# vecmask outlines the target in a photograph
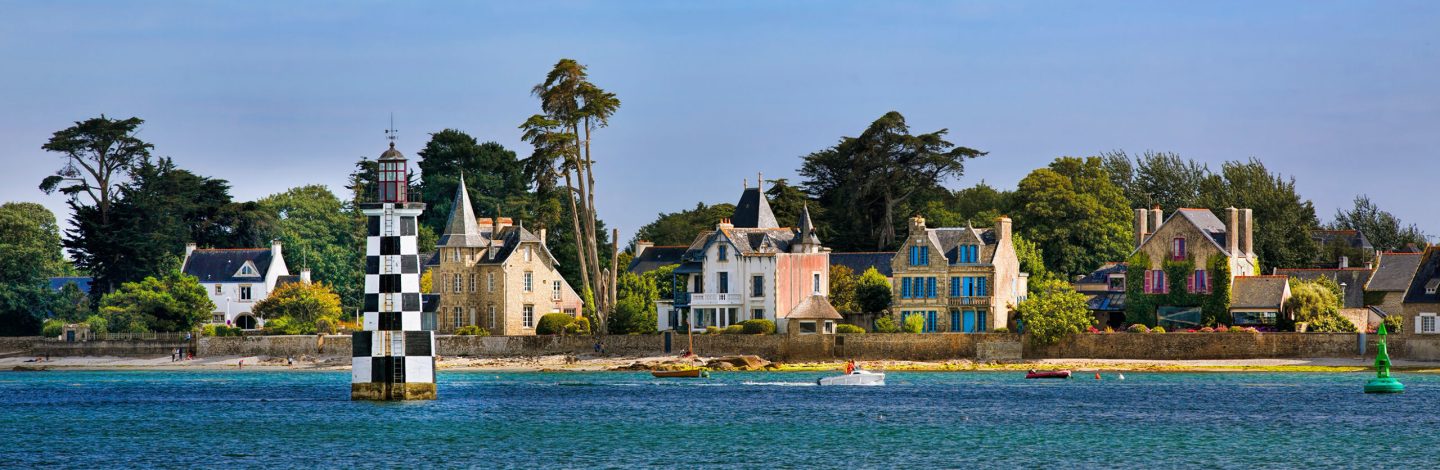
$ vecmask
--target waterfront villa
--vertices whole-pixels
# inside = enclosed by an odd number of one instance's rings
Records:
[[[994,228],[957,227],[941,228],[927,228],[923,217],[917,215],[909,219],[909,231],[903,243],[891,259],[893,311],[902,325],[909,316],[918,315],[925,319],[924,332],[981,333],[1009,326],[1012,308],[1024,300],[1028,286],[1028,274],[1020,272],[1011,234],[1011,218],[999,217]]]
[[[1406,328],[1413,328],[1412,333],[1428,335],[1440,333],[1440,245],[1432,245],[1425,249],[1416,271],[1404,297],[1403,304]]]
[[[1274,327],[1280,318],[1286,318],[1285,306],[1291,296],[1288,277],[1283,275],[1263,275],[1259,276],[1234,276],[1229,311],[1231,317],[1230,326]]]
[[[1208,209],[1181,208],[1164,220],[1163,211],[1157,207],[1153,209],[1135,209],[1136,246],[1127,265],[1127,283],[1141,282],[1141,286],[1128,286],[1144,295],[1165,296],[1172,293],[1172,285],[1204,298],[1216,294],[1214,287],[1224,282],[1233,297],[1264,299],[1264,305],[1242,308],[1239,315],[1221,323],[1267,326],[1277,325],[1279,311],[1268,303],[1275,297],[1269,282],[1245,282],[1238,285],[1233,284],[1236,277],[1259,275],[1259,262],[1253,248],[1253,221],[1251,209],[1226,209],[1228,222],[1223,222]],[[1156,305],[1157,324],[1172,329],[1193,328],[1201,325],[1201,306],[1196,305]],[[1216,278],[1210,267],[1210,261],[1216,256],[1228,268],[1229,276],[1223,279]],[[1173,269],[1187,265],[1184,283],[1171,282],[1166,267]],[[1134,265],[1137,259],[1148,264],[1144,266]]]
[[[279,286],[287,282],[309,282],[309,270],[303,270],[300,276],[290,276],[283,255],[281,241],[275,240],[270,248],[212,249],[202,249],[192,242],[186,245],[181,269],[185,274],[196,277],[215,306],[210,323],[231,325],[244,329],[255,329],[263,326],[265,321],[252,313],[255,304],[264,299]]]
[[[438,267],[432,268],[432,290],[439,294],[437,314],[440,332],[452,332],[463,326],[477,325],[496,335],[533,335],[540,317],[548,313],[563,313],[577,317],[581,310],[581,298],[559,273],[557,261],[548,248],[545,238],[546,230],[541,228],[538,236],[507,217],[476,219],[463,177],[459,183],[447,224],[437,243]]]
[[[829,254],[818,239],[807,208],[802,210],[797,227],[780,227],[761,189],[746,187],[731,218],[721,220],[714,229],[701,232],[683,253],[672,277],[673,298],[656,302],[659,330],[682,330],[688,325],[696,331],[710,326],[723,327],[753,318],[774,321],[779,333],[791,330],[791,315],[802,315],[793,326],[807,329],[796,333],[808,333],[808,327],[818,325],[818,332],[825,332],[826,319],[836,320],[827,313],[835,311],[828,303],[829,273]],[[807,299],[810,303],[823,302],[828,309],[815,305],[799,308]]]

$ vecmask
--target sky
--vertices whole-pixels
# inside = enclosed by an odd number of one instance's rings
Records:
[[[361,156],[379,157],[393,112],[400,150],[412,157],[433,132],[452,127],[528,156],[518,125],[539,108],[530,90],[561,57],[587,64],[592,82],[618,95],[623,106],[594,140],[599,214],[626,239],[660,213],[739,199],[743,179],[797,178],[801,157],[854,135],[889,110],[903,112],[915,133],[948,128],[951,142],[989,152],[945,185],[955,190],[981,182],[1010,189],[1029,172],[1061,156],[1089,156],[1112,150],[1176,152],[1218,169],[1221,162],[1258,158],[1273,171],[1294,177],[1324,223],[1359,194],[1432,235],[1440,235],[1440,207],[1435,198],[1440,111],[1440,2],[1221,1],[1113,2],[526,1],[522,2],[104,1],[0,2],[0,164],[0,201],[40,201],[66,220],[65,198],[40,192],[37,184],[65,162],[40,148],[54,132],[97,115],[144,118],[139,136],[183,168],[229,181],[236,200],[252,200],[305,184],[323,184],[342,195],[345,178]]]

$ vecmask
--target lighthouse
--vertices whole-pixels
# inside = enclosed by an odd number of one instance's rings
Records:
[[[353,333],[351,400],[419,400],[436,398],[435,367],[435,313],[425,311],[420,285],[420,265],[417,242],[417,222],[426,204],[408,201],[407,161],[402,153],[395,149],[394,134],[390,131],[390,146],[378,160],[377,188],[374,201],[358,205],[366,218],[365,282],[361,331]]]

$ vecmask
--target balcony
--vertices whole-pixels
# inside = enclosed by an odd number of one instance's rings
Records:
[[[966,296],[962,297],[950,297],[949,302],[951,306],[984,306],[988,307],[990,304],[990,296]]]
[[[689,305],[690,301],[690,293],[685,292],[676,290],[673,294],[673,299],[674,307],[685,307]]]
[[[690,305],[694,306],[707,305],[736,305],[741,303],[743,299],[742,294],[736,293],[690,293]]]

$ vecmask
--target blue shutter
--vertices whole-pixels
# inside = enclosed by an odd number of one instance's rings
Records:
[[[988,295],[987,283],[987,279],[984,277],[977,278],[978,283],[977,292],[977,296],[984,296]]]
[[[927,279],[926,298],[936,298],[936,291],[937,277],[929,277]]]
[[[901,298],[909,298],[910,294],[911,286],[911,278],[906,277],[902,279]]]
[[[950,277],[950,297],[960,297],[960,277]]]
[[[920,251],[922,262],[921,264],[928,266],[929,264],[929,252],[928,248],[922,248]]]

